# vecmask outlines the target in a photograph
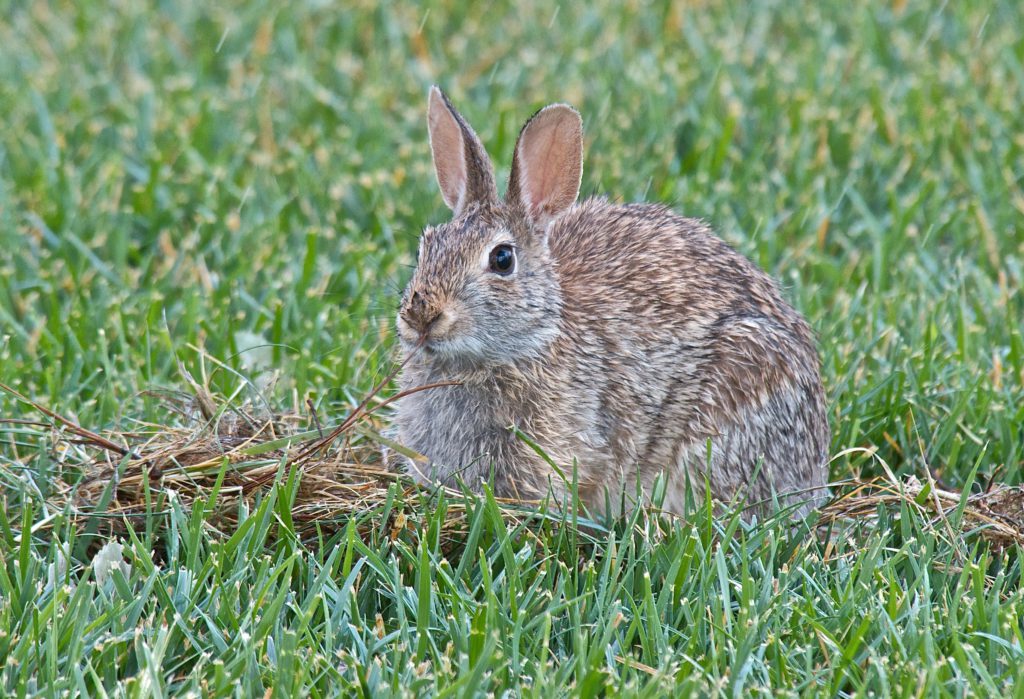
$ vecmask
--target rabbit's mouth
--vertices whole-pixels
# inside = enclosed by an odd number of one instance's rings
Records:
[[[456,336],[452,337],[434,337],[430,336],[421,340],[420,347],[425,354],[431,357],[441,359],[450,359],[471,360],[482,355],[483,347],[471,337]]]
[[[416,323],[412,322],[401,313],[398,318],[397,328],[400,339],[407,349],[420,347],[429,354],[451,354],[464,342],[460,342],[459,317],[453,312],[447,309],[442,311],[425,323],[421,322]]]
[[[471,332],[466,332],[447,323],[430,326],[422,332],[417,332],[401,319],[398,320],[398,332],[403,352],[407,356],[417,353],[428,362],[440,366],[465,369],[482,364],[487,364],[489,359],[488,346]]]

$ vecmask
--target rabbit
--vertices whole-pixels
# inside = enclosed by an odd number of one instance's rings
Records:
[[[564,495],[575,481],[580,503],[595,513],[612,513],[649,503],[652,489],[663,488],[661,508],[681,515],[688,503],[703,503],[706,490],[718,502],[746,499],[746,518],[782,507],[796,519],[814,510],[824,499],[830,436],[816,346],[808,323],[783,299],[773,279],[715,235],[703,221],[681,217],[658,203],[617,204],[600,197],[578,202],[583,160],[582,119],[573,107],[555,103],[540,110],[522,127],[515,146],[506,195],[499,198],[491,162],[476,134],[436,85],[428,94],[428,131],[437,181],[453,220],[422,231],[416,268],[401,298],[396,329],[403,359],[394,427],[398,443],[424,456],[426,460],[402,459],[417,482],[476,488],[489,481],[496,495],[528,500]],[[419,386],[457,382],[416,391]]]

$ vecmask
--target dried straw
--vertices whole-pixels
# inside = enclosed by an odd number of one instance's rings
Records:
[[[251,500],[297,470],[301,476],[292,508],[292,521],[302,537],[344,525],[349,519],[379,510],[396,488],[408,499],[422,489],[404,476],[387,469],[381,459],[382,448],[396,450],[412,458],[424,458],[384,438],[376,411],[392,400],[376,399],[387,378],[343,421],[328,431],[306,428],[307,418],[296,414],[268,416],[219,405],[205,388],[193,382],[192,425],[184,428],[140,423],[134,431],[99,434],[31,400],[0,382],[0,388],[50,418],[55,454],[63,465],[84,475],[78,483],[57,488],[51,505],[85,521],[100,515],[113,533],[129,525],[133,518],[150,515],[154,495],[173,495],[186,507],[197,501],[207,502],[216,488],[216,507],[209,517],[211,527],[228,529],[237,513],[240,500]],[[959,540],[978,535],[997,548],[1024,546],[1024,488],[997,484],[980,493],[965,494],[940,486],[932,478],[898,477],[881,461],[883,476],[872,480],[850,480],[833,488],[839,494],[821,510],[821,525],[876,521],[882,510],[897,516],[905,506],[919,513],[926,525],[942,535]],[[444,531],[451,537],[465,531],[465,500],[451,497]],[[505,517],[521,522],[535,503],[500,499]],[[401,528],[414,525],[401,514],[381,526]]]

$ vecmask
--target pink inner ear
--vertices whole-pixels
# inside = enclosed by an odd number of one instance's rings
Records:
[[[441,96],[432,92],[430,97],[428,115],[428,128],[433,160],[438,181],[445,202],[453,211],[458,208],[465,190],[467,178],[463,138],[459,124],[444,104]]]
[[[544,212],[556,190],[558,172],[559,156],[556,146],[557,124],[547,124],[539,127],[539,132],[535,134],[531,133],[529,141],[523,144],[522,160],[523,172],[526,189],[526,198],[531,214],[538,215]]]
[[[520,183],[522,199],[532,217],[541,221],[557,216],[574,203],[578,195],[582,165],[582,131],[578,114],[568,106],[555,105],[542,110],[524,129],[518,148],[518,165],[520,169]]]

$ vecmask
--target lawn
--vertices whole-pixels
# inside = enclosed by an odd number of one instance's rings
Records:
[[[889,2],[463,3],[249,3],[15,2],[0,11],[0,383],[94,431],[186,426],[167,400],[192,391],[186,371],[224,406],[257,405],[337,423],[393,368],[393,314],[423,227],[448,215],[433,178],[425,126],[427,88],[439,82],[482,137],[504,182],[518,126],[548,101],[569,101],[583,112],[586,138],[583,193],[661,202],[712,223],[722,236],[775,276],[818,333],[833,434],[832,480],[932,474],[950,488],[979,492],[991,483],[1020,484],[1024,450],[1024,9],[1018,1]],[[100,583],[92,558],[111,522],[75,517],[66,501],[83,449],[26,402],[0,390],[0,695],[84,696],[421,694],[684,695],[1007,696],[1024,686],[1024,611],[1020,546],[997,548],[955,514],[940,524],[911,503],[817,533],[700,511],[678,521],[638,512],[628,521],[589,523],[552,512],[512,512],[492,498],[431,496],[392,486],[381,501],[308,535],[291,517],[301,480],[281,468],[273,486],[235,508],[229,521],[207,521],[219,494],[191,505],[151,484],[152,505],[121,537],[126,568]]]

